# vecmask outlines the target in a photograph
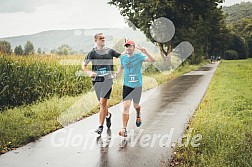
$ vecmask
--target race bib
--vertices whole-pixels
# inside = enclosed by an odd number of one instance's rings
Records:
[[[128,74],[128,82],[133,83],[135,83],[139,81],[138,76],[134,74]]]
[[[108,68],[106,67],[102,67],[104,68],[99,68],[97,71],[97,75],[100,76],[105,76],[109,74],[108,72]]]

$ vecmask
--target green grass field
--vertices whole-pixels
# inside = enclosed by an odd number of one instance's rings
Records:
[[[189,128],[193,128],[193,133],[202,135],[199,147],[193,147],[190,145],[187,147],[179,147],[177,146],[174,152],[174,158],[171,166],[200,167],[204,167],[208,166],[215,167],[252,167],[252,87],[251,85],[252,81],[252,59],[245,60],[223,61],[220,63],[206,94],[203,100],[190,123]]]

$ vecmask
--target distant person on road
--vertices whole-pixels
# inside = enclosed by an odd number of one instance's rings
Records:
[[[105,47],[105,37],[103,33],[98,33],[94,35],[95,44],[96,42],[96,47],[91,50],[85,58],[83,63],[82,68],[92,79],[92,81],[96,94],[97,98],[100,103],[99,120],[99,126],[97,130],[95,132],[100,135],[102,135],[101,134],[103,130],[103,125],[106,117],[106,122],[107,128],[111,128],[111,113],[108,112],[108,100],[110,96],[112,89],[114,75],[113,74],[113,57],[114,57],[118,58],[121,54],[117,52],[112,49]],[[90,71],[87,66],[90,63],[88,62],[92,62],[92,70]]]
[[[123,126],[119,133],[119,135],[123,137],[127,137],[127,126],[129,118],[129,111],[132,100],[133,100],[133,104],[136,111],[136,126],[138,127],[140,126],[142,122],[140,114],[141,108],[140,104],[139,106],[142,90],[142,63],[145,62],[155,62],[155,58],[150,55],[146,50],[146,49],[139,46],[139,47],[136,48],[142,52],[140,53],[136,53],[135,50],[136,47],[134,42],[130,40],[128,40],[125,44],[126,54],[122,54],[120,58],[121,60],[121,65],[118,71],[115,75],[116,79],[118,75],[124,71],[123,97],[123,115],[122,113],[123,121]]]
[[[213,61],[213,56],[211,56],[210,59],[211,65]]]

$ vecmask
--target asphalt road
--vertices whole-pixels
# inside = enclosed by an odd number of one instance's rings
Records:
[[[118,134],[122,124],[122,115],[121,117],[122,103],[108,109],[112,114],[112,126],[110,130],[105,127],[101,137],[97,138],[94,132],[98,125],[98,113],[87,118],[43,137],[35,142],[30,143],[22,147],[4,154],[0,156],[0,167],[81,167],[104,166],[165,166],[169,161],[173,152],[173,148],[174,142],[178,142],[182,136],[188,121],[191,117],[202,99],[213,76],[218,63],[207,65],[161,85],[142,94],[142,126],[138,128],[135,125],[135,112],[132,107],[130,114],[129,129],[129,136],[126,144],[123,148],[121,139]],[[182,142],[180,147],[184,147],[188,144],[192,144],[196,147],[200,142],[200,138],[205,137],[195,133],[195,136],[191,136],[188,142]]]

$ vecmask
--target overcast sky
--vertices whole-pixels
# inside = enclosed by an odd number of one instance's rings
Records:
[[[125,26],[123,17],[121,16],[119,11],[116,7],[108,5],[106,0],[0,0],[0,37],[6,37],[22,35],[31,34],[43,31],[52,30],[76,29],[95,28],[102,28],[123,27]],[[252,2],[252,0],[227,0],[223,5],[227,6],[244,1],[248,1]]]

